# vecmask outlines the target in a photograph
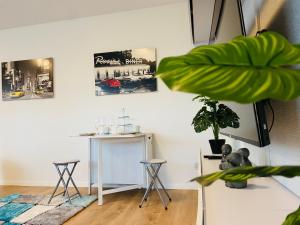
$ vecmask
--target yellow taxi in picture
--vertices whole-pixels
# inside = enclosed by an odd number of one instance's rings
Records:
[[[21,91],[13,91],[11,92],[10,93],[10,97],[13,98],[17,98],[21,97],[25,95],[25,92]]]
[[[42,90],[37,90],[33,92],[36,93],[34,94],[40,95],[44,94],[44,91]]]

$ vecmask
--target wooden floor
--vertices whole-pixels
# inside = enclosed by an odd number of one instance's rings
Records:
[[[164,209],[157,195],[157,193],[153,192],[148,200],[141,210],[138,206],[143,194],[143,190],[136,190],[125,192],[108,195],[103,198],[105,202],[103,206],[98,206],[97,201],[65,223],[65,225],[196,225],[197,203],[197,191],[187,190],[170,190],[168,191],[172,198],[172,201],[167,210]],[[4,186],[0,186],[0,197],[3,196],[14,193],[25,194],[38,194],[43,195],[50,194],[53,188],[43,187]],[[81,189],[81,194],[86,194],[86,189]]]

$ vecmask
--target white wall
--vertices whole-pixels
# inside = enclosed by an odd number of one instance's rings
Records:
[[[69,136],[82,132],[94,130],[94,122],[99,115],[117,114],[124,105],[136,122],[141,125],[144,130],[154,133],[155,156],[167,159],[168,163],[162,172],[162,177],[167,187],[178,188],[188,188],[197,186],[187,182],[197,174],[196,164],[198,160],[201,140],[206,143],[206,135],[196,135],[190,125],[192,119],[198,108],[197,104],[191,101],[193,95],[171,92],[162,82],[158,80],[158,91],[153,93],[95,97],[94,89],[93,53],[143,47],[157,47],[158,60],[166,56],[186,53],[192,46],[188,9],[186,2],[171,5],[113,14],[11,29],[0,31],[0,61],[20,60],[44,57],[54,57],[54,65],[55,95],[53,99],[0,102],[0,184],[38,185],[54,185],[57,180],[57,175],[51,163],[53,160],[78,158],[82,160],[75,175],[78,185],[84,185],[87,179],[87,160],[86,143],[80,139],[70,138]]]

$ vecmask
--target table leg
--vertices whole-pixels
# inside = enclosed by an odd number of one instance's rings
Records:
[[[91,195],[92,177],[91,179],[92,173],[91,175],[92,171],[92,167],[91,163],[92,164],[91,160],[92,148],[92,140],[90,137],[88,140],[88,187],[87,185],[88,189],[88,195]]]
[[[103,180],[102,182],[103,176],[102,176],[103,174],[103,162],[102,157],[103,145],[101,141],[100,141],[99,145],[98,156],[98,205],[103,205],[103,184],[102,186]]]
[[[144,136],[142,140],[143,148],[143,159],[144,161],[148,159],[147,154],[147,136],[145,136],[145,138]],[[143,187],[146,188],[150,185],[149,184],[148,175],[144,166],[142,164],[143,176]]]
[[[152,135],[146,134],[144,138],[144,160],[151,160],[153,158],[152,141]],[[151,180],[147,172],[146,173],[146,168],[143,167],[144,177],[144,184],[145,188],[149,187],[150,182]]]

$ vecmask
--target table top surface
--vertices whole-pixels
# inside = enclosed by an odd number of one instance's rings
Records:
[[[77,137],[93,139],[113,139],[128,138],[132,138],[143,137],[147,135],[146,133],[137,133],[133,134],[116,134],[100,135],[85,135],[71,136],[73,137]]]

